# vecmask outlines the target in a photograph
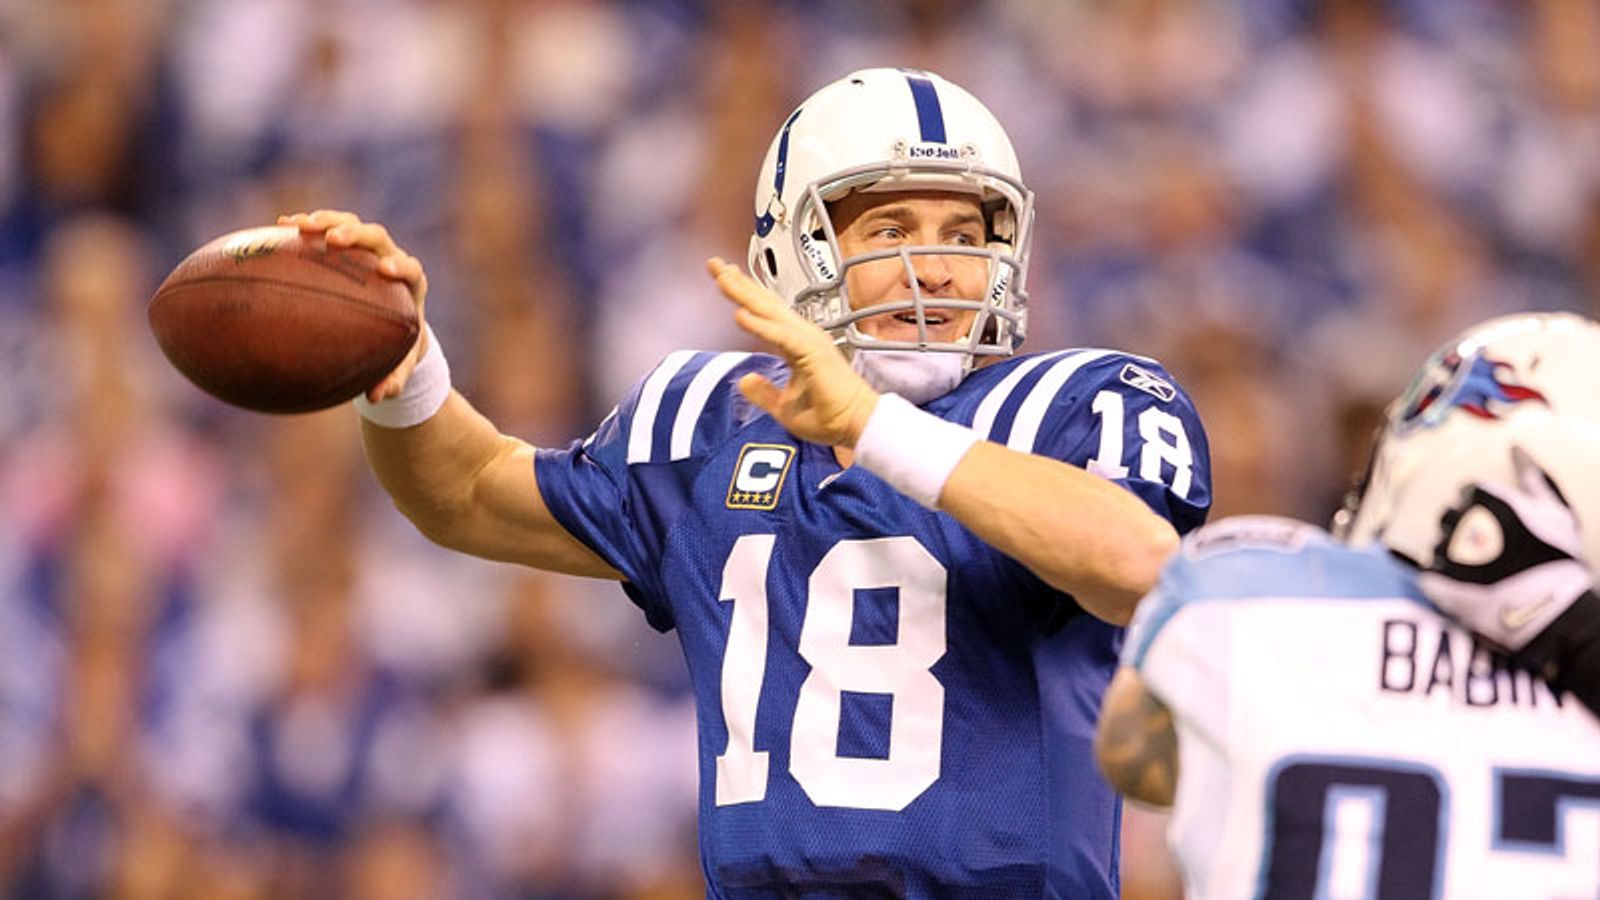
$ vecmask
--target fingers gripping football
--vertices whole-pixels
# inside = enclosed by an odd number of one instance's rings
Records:
[[[753,403],[770,414],[794,434],[812,442],[853,447],[877,403],[878,396],[850,366],[827,333],[799,315],[773,293],[729,263],[713,257],[706,265],[723,295],[735,304],[734,319],[743,330],[765,343],[788,363],[791,378],[781,386],[758,374],[747,374],[739,383],[739,390]]]
[[[1550,478],[1521,450],[1513,450],[1515,484],[1483,483],[1468,487],[1459,503],[1442,517],[1440,539],[1431,562],[1418,579],[1423,591],[1439,608],[1513,653],[1526,647],[1592,585],[1592,576],[1583,558],[1579,522]]]
[[[418,338],[410,352],[393,371],[366,392],[366,398],[372,403],[398,396],[427,346],[428,334],[425,324],[424,308],[427,291],[427,278],[421,262],[398,246],[386,228],[381,224],[364,222],[352,212],[323,209],[307,213],[297,213],[278,216],[278,224],[295,226],[304,234],[321,234],[331,247],[361,247],[372,251],[379,256],[378,272],[382,275],[405,283],[415,299],[420,326]]]

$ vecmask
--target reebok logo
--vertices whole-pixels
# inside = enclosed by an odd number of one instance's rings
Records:
[[[1131,387],[1151,395],[1164,402],[1171,402],[1176,397],[1176,390],[1172,384],[1159,376],[1135,364],[1127,363],[1120,373],[1120,380]]]
[[[824,251],[817,242],[811,239],[809,235],[802,234],[800,240],[802,250],[816,269],[821,279],[830,281],[835,278],[828,252]]]

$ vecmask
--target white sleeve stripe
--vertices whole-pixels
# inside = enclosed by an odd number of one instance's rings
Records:
[[[972,429],[987,439],[991,438],[994,421],[1004,404],[1025,376],[1041,364],[1061,356],[1065,351],[1057,351],[1031,358],[1019,364],[1000,382],[987,393],[977,408],[972,425]]]
[[[751,356],[749,352],[729,352],[719,354],[701,369],[693,378],[682,399],[671,434],[669,459],[674,461],[686,458],[690,455],[692,442],[697,424],[714,389],[731,370]]]
[[[590,447],[596,439],[600,431],[604,429],[607,424],[617,416],[619,407],[614,405],[611,409],[596,427],[594,431],[581,443],[586,448]]]
[[[644,383],[639,401],[632,418],[626,460],[626,464],[649,463],[653,453],[653,435],[655,423],[665,391],[673,377],[686,366],[697,352],[690,350],[680,350],[669,354]]]
[[[1033,387],[1019,409],[1007,442],[1007,447],[1024,452],[1033,452],[1039,430],[1054,398],[1068,380],[1083,367],[1116,352],[1111,350],[1095,350],[1076,354],[1057,361]]]

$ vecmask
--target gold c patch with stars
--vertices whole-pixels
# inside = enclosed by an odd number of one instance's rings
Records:
[[[771,510],[775,508],[795,452],[792,446],[752,443],[742,447],[727,496],[726,506],[731,509]]]

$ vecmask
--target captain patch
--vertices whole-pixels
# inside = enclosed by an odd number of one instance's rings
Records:
[[[731,509],[771,510],[775,508],[795,452],[793,446],[751,443],[744,446],[739,455],[726,500],[726,506]]]

